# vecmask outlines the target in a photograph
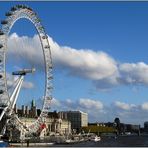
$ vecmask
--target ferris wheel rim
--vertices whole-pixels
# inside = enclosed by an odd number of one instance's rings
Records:
[[[41,113],[37,120],[30,126],[27,128],[32,131],[33,131],[32,128],[33,125],[39,126],[43,121],[46,117],[48,113],[50,102],[52,98],[51,92],[52,88],[52,82],[51,84],[52,76],[52,63],[51,52],[47,34],[46,34],[45,30],[40,21],[38,16],[37,15],[31,8],[27,6],[23,8],[23,7],[16,6],[11,8],[11,9],[12,10],[7,13],[7,17],[4,21],[0,22],[2,23],[2,31],[4,34],[4,40],[3,45],[4,43],[3,50],[3,75],[5,75],[5,80],[3,80],[3,82],[5,86],[5,90],[7,99],[9,99],[9,97],[7,89],[6,70],[5,64],[6,62],[5,56],[7,49],[7,41],[8,35],[16,21],[17,21],[20,19],[25,18],[32,22],[32,23],[36,29],[39,37],[42,48],[43,53],[44,57],[45,75],[45,88],[43,100],[43,105]],[[43,39],[44,40],[46,43],[43,43]],[[44,45],[46,44],[46,46]],[[43,38],[44,36],[44,39]],[[8,104],[8,101],[7,102]],[[19,121],[19,118],[18,119]]]

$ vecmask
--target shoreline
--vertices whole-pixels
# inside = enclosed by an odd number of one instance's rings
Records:
[[[148,147],[148,135],[143,135],[139,136],[135,135],[128,135],[126,136],[119,136],[116,138],[112,136],[105,136],[101,137],[101,141],[96,142],[90,141],[80,141],[73,143],[54,143],[50,142],[40,143],[29,143],[29,147]],[[11,146],[16,147],[27,147],[27,143],[10,143]]]

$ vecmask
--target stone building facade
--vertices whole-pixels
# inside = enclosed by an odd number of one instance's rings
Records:
[[[81,111],[62,111],[58,113],[60,118],[63,119],[65,119],[71,122],[71,127],[72,131],[80,132],[82,127],[88,126],[88,114]]]
[[[46,129],[44,130],[43,131],[44,134],[42,135],[46,135],[57,134],[57,133],[62,135],[63,134],[67,134],[71,133],[71,122],[66,119],[61,119],[59,115],[56,111],[52,112],[49,112],[45,122],[46,126]],[[17,114],[21,121],[27,125],[31,125],[37,118],[40,115],[41,111],[41,110],[36,108],[35,102],[36,101],[32,100],[31,105],[31,107],[22,105],[22,108],[21,109],[17,109],[16,105],[15,104],[14,110],[16,114]]]

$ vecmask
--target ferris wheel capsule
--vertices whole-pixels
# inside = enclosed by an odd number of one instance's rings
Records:
[[[5,14],[6,16],[10,16],[14,14],[11,12],[6,12]]]
[[[3,25],[8,24],[8,21],[6,20],[2,20],[1,23]]]
[[[4,92],[4,90],[0,90],[0,94],[3,94]]]
[[[4,47],[2,46],[4,45],[0,44],[0,48]]]
[[[46,35],[41,38],[43,39],[47,39],[49,37]]]
[[[11,7],[11,11],[16,11],[18,9],[15,7]]]
[[[4,33],[1,29],[0,31],[0,35],[4,35]]]
[[[0,37],[4,37],[2,35],[4,35],[5,38],[6,36],[6,40],[4,39],[0,44],[0,51],[2,51],[0,54],[0,67],[1,71],[0,76],[0,86],[2,86],[2,89],[0,89],[0,105],[5,104],[10,112],[14,109],[12,107],[11,109],[11,104],[9,101],[10,99],[7,88],[7,83],[6,72],[5,63],[7,47],[7,38],[11,29],[17,20],[24,18],[27,19],[33,23],[37,30],[41,44],[43,56],[44,57],[45,71],[46,80],[44,85],[45,87],[44,97],[43,102],[44,100],[43,105],[40,116],[39,116],[35,122],[30,125],[26,126],[24,125],[16,114],[13,114],[13,116],[11,116],[10,122],[15,125],[15,127],[19,130],[24,130],[28,134],[34,133],[38,130],[39,126],[40,125],[44,122],[46,117],[47,117],[48,112],[47,107],[48,105],[50,109],[49,98],[49,96],[51,101],[51,90],[52,86],[51,81],[53,79],[52,74],[52,63],[50,47],[49,40],[46,40],[48,37],[44,30],[45,30],[43,26],[41,25],[41,21],[38,17],[36,13],[29,7],[25,5],[17,5],[13,7],[11,7],[10,11],[5,14],[6,18],[7,19],[1,21],[2,27],[0,31]],[[12,74],[17,75],[24,75],[29,72],[33,72],[36,70],[34,69],[23,69],[20,71],[16,71]],[[49,50],[45,50],[45,48],[49,48]]]

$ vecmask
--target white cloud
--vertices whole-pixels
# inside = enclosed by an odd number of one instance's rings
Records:
[[[31,89],[35,86],[34,85],[33,83],[28,81],[24,81],[22,85],[23,88],[27,89]]]
[[[142,109],[148,111],[148,102],[146,102],[142,104],[141,107]]]
[[[74,110],[80,110],[84,112],[88,113],[89,121],[92,122],[113,122],[116,117],[119,117],[121,122],[124,123],[141,124],[142,126],[144,122],[147,121],[147,115],[148,107],[148,103],[146,102],[142,104],[138,105],[125,103],[125,102],[116,101],[112,103],[105,106],[101,101],[93,99],[87,99],[81,98],[77,100],[65,99],[67,100],[61,100],[55,99],[51,100],[54,102],[51,105],[51,109],[54,110],[56,109],[57,111]]]
[[[81,98],[78,100],[72,101],[71,99],[61,100],[60,100],[53,98],[51,102],[51,106],[54,107],[58,107],[56,106],[60,107],[60,109],[76,110],[77,109],[90,110],[94,109],[98,110],[98,111],[103,109],[103,104],[102,102],[98,100],[90,99],[86,98],[88,99]]]
[[[82,108],[91,109],[95,109],[99,110],[103,109],[103,105],[102,102],[98,101],[99,100],[85,99],[81,99],[79,100],[79,104]]]
[[[67,99],[66,102],[69,104],[73,104],[73,101],[71,99]]]
[[[117,79],[117,75],[113,75],[113,76],[102,79],[101,80],[93,81],[93,83],[97,90],[102,91],[107,91],[113,88],[114,87],[119,85],[119,83]]]
[[[137,62],[139,63],[125,63],[120,65],[119,69],[121,76],[120,80],[124,83],[129,84],[143,84],[148,85],[148,65],[142,62]]]
[[[66,74],[70,74],[74,76],[81,77],[92,81],[97,90],[106,90],[111,89],[116,86],[123,85],[128,85],[132,84],[136,86],[137,85],[141,84],[142,85],[148,85],[148,65],[143,62],[133,63],[119,63],[112,57],[106,53],[101,51],[95,51],[88,49],[77,49],[65,46],[61,46],[57,43],[50,37],[48,39],[51,47],[52,55],[54,66],[54,68],[58,68],[57,67],[66,72]],[[34,34],[34,37],[21,36],[23,37],[18,36],[15,32],[9,37],[8,44],[8,55],[16,58],[13,58],[13,61],[25,61],[25,62],[37,67],[37,69],[43,70],[43,57],[41,47],[38,36]]]
[[[18,63],[19,62],[23,62],[23,66],[24,65],[26,64],[35,66],[43,70],[43,54],[41,48],[41,44],[40,44],[38,36],[36,35],[33,37],[24,36],[20,37],[15,33],[13,33],[13,34],[9,36],[8,43],[8,49],[7,54],[6,56],[8,57],[7,60],[12,59],[12,62]]]
[[[93,82],[97,89],[100,90],[107,90],[111,89],[116,86],[122,85],[126,85],[141,86],[148,86],[148,65],[143,62],[140,62],[136,63],[123,63],[118,64],[118,70],[115,75],[110,76],[100,80],[94,81]]]
[[[106,53],[101,51],[95,51],[88,49],[76,49],[69,47],[65,46],[61,46],[57,43],[49,36],[49,42],[51,47],[54,66],[60,68],[65,71],[69,74],[77,76],[91,80],[98,90],[107,90],[120,85],[127,85],[132,84],[136,86],[138,84],[144,85],[148,85],[148,66],[145,62],[131,63],[119,63],[112,57]],[[116,116],[122,117],[122,121],[133,121],[136,123],[138,121],[144,122],[147,118],[148,103],[146,102],[140,105],[128,104],[124,102],[116,101],[108,106],[104,106],[101,101],[88,98],[85,99],[81,97],[78,101],[73,101],[69,99],[60,101],[61,100],[53,99],[51,105],[59,110],[82,110],[88,112],[90,117],[91,116],[96,120],[101,121],[105,119],[108,121],[109,119],[113,121]],[[14,61],[18,62],[23,60],[27,62],[37,66],[41,71],[43,68],[43,59],[41,47],[39,40],[37,35],[31,38],[25,36],[21,37],[14,33],[9,37],[8,44],[8,55],[12,57]],[[33,87],[33,85],[29,82],[25,82],[23,87]],[[12,80],[7,82],[12,84]]]
[[[91,99],[87,99],[81,98],[77,100],[65,99],[67,100],[59,100],[54,98],[51,102],[51,109],[54,110],[61,111],[74,110],[78,110],[88,113],[90,121],[91,120],[98,119],[98,116],[102,116],[102,113],[104,116],[103,107],[104,107],[102,102],[98,100]]]
[[[129,110],[133,108],[133,107],[137,107],[133,104],[128,104],[123,102],[117,101],[115,101],[114,104],[114,106],[120,108],[118,109]]]
[[[51,37],[48,38],[51,48],[53,60],[53,63],[57,66],[63,67],[67,69],[70,74],[72,74],[87,78],[93,80],[97,80],[111,76],[117,72],[117,68],[115,60],[107,54],[101,51],[96,52],[92,50],[83,49],[79,49],[79,50],[69,47],[65,46],[61,46],[54,42]],[[26,36],[19,37],[16,33],[14,33],[9,37],[8,44],[8,48],[9,54],[15,55],[17,61],[18,59],[22,60],[23,57],[28,61],[33,63],[35,65],[37,64],[41,66],[41,63],[43,63],[42,59],[41,61],[42,54],[41,47],[38,36],[36,35],[32,38],[30,38]]]
[[[54,109],[55,106],[55,108],[61,106],[61,104],[59,100],[54,98],[53,98],[51,102],[51,105]]]
[[[95,52],[91,50],[88,50],[84,49],[78,50],[68,47],[60,47],[59,45],[59,48],[53,49],[53,55],[55,62],[56,63],[63,67],[69,68],[69,73],[84,77],[93,80],[97,80],[111,76],[111,75],[115,74],[115,73],[117,69],[115,61],[108,55],[106,53],[102,52]]]
[[[121,122],[124,123],[141,124],[143,127],[143,123],[148,119],[147,117],[148,109],[148,102],[146,102],[142,104],[137,105],[133,104],[129,104],[124,102],[116,101],[107,105],[104,105],[101,101],[94,99],[86,99],[82,98],[75,100],[67,99],[63,100],[59,100],[54,98],[51,102],[51,110],[63,111],[72,110],[80,110],[84,112],[88,113],[89,121],[90,122],[113,122],[116,117],[119,117]],[[41,103],[39,104],[42,104],[41,101],[37,101]],[[94,105],[96,104],[98,104],[98,105]],[[95,104],[94,103],[95,101]]]
[[[17,82],[18,78],[17,76],[12,76],[12,75],[8,73],[6,74],[7,78],[7,82],[8,88],[14,87],[12,88],[16,87],[13,85],[16,85],[16,80]],[[27,81],[23,81],[22,88],[26,89],[30,89],[34,88],[34,84],[31,82]]]

